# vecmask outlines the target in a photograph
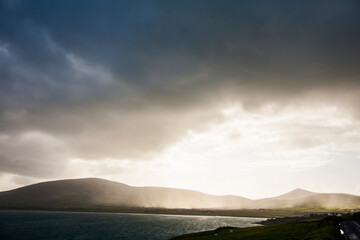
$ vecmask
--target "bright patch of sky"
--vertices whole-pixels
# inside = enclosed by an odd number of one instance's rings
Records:
[[[268,197],[286,192],[298,187],[320,192],[346,192],[356,194],[360,193],[356,170],[360,168],[360,124],[350,114],[335,107],[321,106],[311,109],[303,107],[290,107],[275,111],[273,106],[269,105],[256,112],[248,112],[240,108],[227,108],[222,110],[223,120],[211,125],[205,130],[197,132],[190,129],[184,138],[160,154],[154,155],[152,160],[131,160],[106,159],[93,161],[78,159],[73,159],[63,177],[69,177],[73,176],[84,177],[99,176],[137,186],[160,186],[192,189],[214,194],[231,194],[254,198]]]

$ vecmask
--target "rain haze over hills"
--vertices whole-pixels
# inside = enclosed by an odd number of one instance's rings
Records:
[[[10,191],[0,192],[0,209],[27,209],[50,210],[82,210],[91,211],[95,210],[112,211],[116,210],[127,211],[134,209],[149,209],[153,211],[164,209],[203,209],[220,210],[253,209],[287,209],[292,207],[313,208],[340,208],[349,210],[360,206],[360,196],[350,195],[349,194],[321,193],[310,192],[302,189],[297,189],[276,197],[255,200],[233,195],[220,196],[205,194],[200,192],[182,189],[154,187],[134,187],[120,183],[97,178],[87,178],[85,179],[73,179],[45,182],[23,187]]]
[[[321,200],[311,193],[342,193],[360,195],[359,171],[360,167],[360,1],[276,1],[208,1],[44,1],[0,0],[0,192],[31,184],[50,180],[92,177],[108,179],[137,187],[148,186],[188,189],[214,195],[235,195],[253,199],[270,198],[298,188],[310,190],[305,194],[315,202]],[[296,198],[301,190],[284,197]],[[280,196],[277,201],[291,201]]]

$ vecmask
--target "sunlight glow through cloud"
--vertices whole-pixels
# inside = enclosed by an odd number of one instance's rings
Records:
[[[352,150],[360,153],[360,148],[355,146],[353,142],[348,142],[346,137],[338,135],[345,129],[359,129],[359,124],[353,122],[350,115],[346,115],[335,107],[328,107],[324,106],[312,109],[304,108],[289,108],[279,112],[274,112],[267,106],[259,113],[244,112],[241,108],[228,110],[221,110],[226,119],[221,123],[212,125],[207,131],[197,133],[192,131],[181,141],[165,151],[161,158],[169,166],[163,171],[176,172],[180,175],[185,175],[192,179],[196,179],[192,185],[181,184],[184,178],[179,178],[180,180],[176,185],[180,187],[196,189],[203,189],[203,187],[196,186],[199,179],[204,181],[199,185],[206,185],[205,181],[209,183],[206,191],[212,193],[227,193],[219,188],[214,187],[211,177],[227,179],[231,182],[236,181],[241,185],[231,193],[243,194],[244,185],[240,183],[252,178],[253,171],[261,171],[267,168],[274,170],[274,174],[284,170],[291,174],[295,172],[307,171],[325,166],[337,160],[332,151]],[[258,176],[256,182],[252,182],[255,186],[265,181],[274,181]],[[360,135],[356,135],[357,140],[360,141]],[[228,184],[224,180],[223,185]],[[315,137],[316,141],[312,141]]]
[[[320,106],[315,108],[303,107],[289,107],[279,110],[269,105],[255,112],[244,111],[240,106],[219,110],[223,117],[221,121],[217,121],[200,131],[194,130],[188,130],[186,135],[179,141],[162,152],[153,155],[151,159],[139,159],[135,161],[130,159],[116,159],[108,158],[91,160],[78,158],[73,158],[63,163],[63,178],[99,176],[137,186],[147,185],[193,189],[213,194],[233,194],[256,198],[273,195],[275,189],[267,190],[264,183],[268,186],[276,186],[279,194],[297,187],[302,187],[322,191],[330,191],[319,184],[313,184],[322,180],[306,177],[311,173],[315,173],[321,168],[334,173],[343,161],[337,161],[345,156],[352,162],[360,162],[353,155],[358,157],[360,153],[360,123],[352,118],[352,116],[334,107]],[[58,148],[59,143],[50,136],[37,132],[31,132],[20,136],[24,145],[38,138],[43,142],[54,142],[53,146]],[[331,191],[344,191],[340,185],[333,185]],[[25,178],[18,178],[18,182],[31,181]],[[0,141],[6,141],[7,135],[1,135]],[[291,183],[284,183],[282,179],[293,179]],[[335,183],[341,175],[333,177]],[[326,174],[320,174],[325,182]],[[348,191],[359,191],[356,189],[348,189]],[[9,174],[3,176],[9,179]],[[238,182],[233,188],[233,182]]]
[[[314,191],[334,191],[358,194],[360,161],[360,67],[360,27],[359,1],[301,2],[301,7],[284,0],[276,4],[269,1],[230,1],[225,4],[221,1],[160,1],[116,1],[106,4],[100,1],[20,1],[0,2],[0,97],[0,191],[31,183],[65,178],[98,177],[138,186],[160,186],[192,189],[215,194],[235,194],[253,198],[277,195],[300,187]]]

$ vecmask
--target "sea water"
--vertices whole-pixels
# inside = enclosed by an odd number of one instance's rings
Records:
[[[157,215],[149,214],[133,214],[111,213],[85,213],[63,212],[37,212],[5,211],[0,213],[0,240],[63,240],[67,239],[90,240],[108,239],[151,240],[164,240],[177,235],[201,231],[212,230],[222,226],[246,227],[255,226],[254,222],[265,220],[261,218],[230,217],[204,216]]]

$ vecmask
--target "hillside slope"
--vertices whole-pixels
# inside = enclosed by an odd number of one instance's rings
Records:
[[[318,193],[308,191],[303,189],[298,188],[294,190],[287,193],[283,194],[279,196],[274,197],[271,199],[282,200],[292,200],[304,198],[312,196],[318,194]]]
[[[0,208],[56,208],[60,207],[64,208],[79,207],[99,207],[103,206],[159,208],[221,208],[228,207],[241,208],[243,205],[251,200],[242,197],[232,196],[218,196],[210,195],[195,191],[179,189],[155,187],[134,187],[123,184],[102,179],[92,178],[80,179],[63,180],[40,183],[0,193]]]
[[[300,189],[296,189],[288,193],[272,198],[267,198],[256,200],[252,200],[238,196],[218,196],[206,194],[196,191],[172,188],[154,187],[134,187],[120,183],[96,178],[88,178],[84,179],[72,179],[46,182],[35,184],[4,192],[0,192],[0,209],[76,209],[80,208],[85,209],[120,208],[185,208],[208,209],[273,209],[297,207],[306,208],[322,207],[325,208],[360,208],[360,196],[346,194],[316,193]]]

